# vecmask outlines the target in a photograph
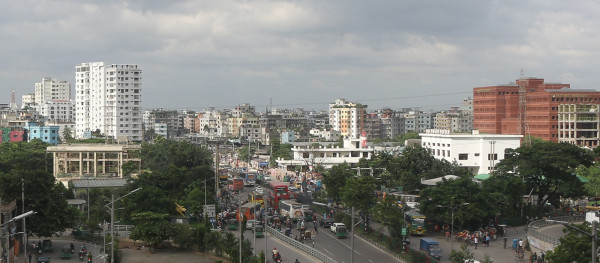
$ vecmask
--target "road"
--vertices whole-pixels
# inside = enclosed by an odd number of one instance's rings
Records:
[[[46,256],[50,256],[51,262],[81,262],[78,257],[78,252],[81,248],[81,246],[85,243],[77,241],[64,240],[52,239],[53,248],[53,252],[47,252],[42,254]],[[88,250],[94,257],[93,262],[103,262],[101,258],[102,256],[101,254],[102,244],[96,245],[87,243],[86,246]],[[61,259],[61,248],[64,246],[69,246],[72,241],[74,243],[75,251],[73,254],[71,259]],[[30,254],[31,246],[32,241],[38,243],[38,239],[29,239],[28,254]],[[15,259],[15,263],[26,262],[21,258]],[[35,260],[35,256],[32,256],[32,262],[36,262]]]
[[[314,248],[338,262],[343,263],[351,262],[351,232],[348,232],[348,237],[345,239],[339,239],[328,229],[318,227],[319,234],[316,235],[314,244]],[[399,260],[357,237],[354,239],[354,262],[400,262]],[[251,188],[245,188],[242,194],[242,198],[247,195]],[[293,226],[292,229],[293,235],[299,235],[300,233]],[[306,241],[305,244],[312,246],[312,242]],[[312,227],[312,223],[307,224]]]

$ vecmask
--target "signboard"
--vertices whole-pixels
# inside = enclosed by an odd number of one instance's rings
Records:
[[[407,234],[407,228],[402,228],[402,236],[406,236]]]
[[[216,212],[215,205],[213,204],[211,205],[204,205],[203,212],[204,210],[204,215],[209,217],[214,217],[216,216]]]

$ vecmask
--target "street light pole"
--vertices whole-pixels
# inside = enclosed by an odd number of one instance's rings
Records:
[[[565,226],[571,229],[589,236],[592,240],[592,263],[598,263],[597,255],[598,237],[597,233],[598,229],[598,221],[594,220],[593,222],[592,220],[592,233],[589,233],[578,228],[574,227],[569,224],[570,223],[565,221],[551,220],[546,220],[546,222],[551,223],[557,223]]]
[[[130,192],[115,200],[114,197],[114,193],[111,193],[111,201],[110,205],[111,205],[110,209],[111,219],[111,228],[110,232],[111,236],[111,263],[114,263],[114,203],[119,200],[143,188],[140,187]]]
[[[451,208],[451,234],[450,238],[451,242],[451,252],[453,249],[453,240],[454,234],[453,230],[454,218],[454,211],[457,207],[465,205],[467,205],[470,203],[465,203],[467,202],[460,204],[452,206],[447,206],[437,205],[437,207],[440,207]]]

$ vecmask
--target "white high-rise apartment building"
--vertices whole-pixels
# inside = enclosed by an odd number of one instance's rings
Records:
[[[76,96],[76,121],[75,138],[87,138],[92,132],[97,131],[110,137],[119,139],[125,137],[132,141],[142,141],[142,116],[141,109],[142,71],[137,65],[121,64],[106,65],[102,62],[81,63],[76,66],[76,82],[75,86]]]
[[[54,100],[67,100],[67,101],[71,99],[71,87],[70,82],[66,81],[61,81],[51,78],[43,78],[41,82],[35,84],[35,91],[34,100],[37,105],[41,105],[47,102]]]

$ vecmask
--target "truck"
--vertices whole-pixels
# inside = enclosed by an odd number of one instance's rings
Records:
[[[440,259],[441,259],[442,254],[442,250],[439,246],[439,242],[434,240],[430,238],[421,238],[420,241],[420,250],[427,254],[428,255],[439,260]]]

